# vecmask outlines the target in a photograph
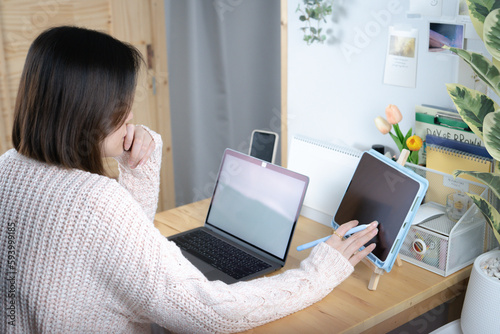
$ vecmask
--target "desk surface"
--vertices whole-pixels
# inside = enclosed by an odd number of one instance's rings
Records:
[[[321,301],[303,310],[284,318],[249,331],[246,333],[362,333],[385,333],[446,302],[463,293],[471,270],[471,265],[447,277],[443,277],[404,261],[401,267],[394,266],[391,272],[382,275],[376,291],[370,291],[367,287],[372,272],[363,262],[357,265],[353,274]],[[159,213],[155,216],[155,225],[163,235],[167,236],[203,225],[210,201],[204,200]],[[310,250],[298,252],[296,246],[330,234],[331,228],[300,216],[285,267],[276,273],[299,266],[300,261],[309,256]]]

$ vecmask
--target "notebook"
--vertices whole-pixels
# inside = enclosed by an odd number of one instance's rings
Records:
[[[310,180],[302,211],[302,215],[306,217],[329,226],[333,217],[340,203],[360,159],[362,152],[353,148],[347,146],[325,142],[299,135],[292,137],[287,167],[291,170],[309,176]]]
[[[463,141],[459,141],[441,137],[428,134],[426,137],[426,145],[435,145],[452,149],[476,155],[490,159],[494,159],[492,157],[484,146],[476,145]]]
[[[444,175],[436,173],[428,173],[427,178],[431,185],[427,193],[426,201],[432,201],[446,206],[446,196],[449,192],[448,188],[460,189],[460,185],[453,185],[452,183],[460,182],[459,178],[461,178],[476,182],[476,179],[468,175],[462,174],[455,181],[452,175],[455,170],[475,171],[482,172],[492,172],[493,168],[492,159],[450,148],[432,144],[427,146],[426,151],[427,159],[427,163],[426,167],[449,175]]]
[[[294,231],[309,181],[308,177],[262,160],[226,148],[223,156],[204,226],[175,235],[168,238],[179,246],[186,257],[210,280],[221,280],[228,284],[260,276],[283,267],[285,263]]]

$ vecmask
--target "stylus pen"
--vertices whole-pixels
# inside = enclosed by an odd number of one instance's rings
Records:
[[[297,247],[297,251],[300,251],[313,247],[318,244],[325,241],[332,236],[328,236],[323,238],[301,245]],[[364,224],[355,227],[349,230],[344,236],[348,236],[352,234],[356,233],[365,229],[368,227],[368,224]]]

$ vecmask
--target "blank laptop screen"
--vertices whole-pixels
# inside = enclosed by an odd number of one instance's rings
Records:
[[[306,177],[285,169],[247,156],[241,157],[226,153],[222,163],[208,216],[207,223],[271,254],[280,259],[284,260],[303,199],[308,181]]]

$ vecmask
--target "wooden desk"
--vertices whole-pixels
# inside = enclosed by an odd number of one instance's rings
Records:
[[[385,333],[448,301],[464,293],[471,270],[471,265],[447,277],[443,277],[403,261],[402,267],[394,266],[390,273],[386,273],[381,277],[376,291],[369,291],[367,288],[371,273],[368,267],[361,262],[357,265],[353,274],[321,301],[303,310],[284,318],[246,332],[249,333]],[[156,214],[155,225],[163,235],[168,236],[203,224],[209,204],[209,200],[204,200]],[[307,257],[311,250],[296,252],[296,246],[332,233],[330,228],[301,216],[298,222],[287,262],[284,268],[276,273],[292,268],[298,267],[300,261]]]

